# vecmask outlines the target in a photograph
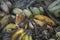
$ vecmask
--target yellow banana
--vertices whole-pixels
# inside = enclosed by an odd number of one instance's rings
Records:
[[[25,36],[25,40],[29,40],[29,38],[27,34]]]
[[[36,24],[42,27],[45,23],[41,21],[35,19],[33,20],[37,23]]]
[[[26,33],[24,31],[19,38],[18,40],[22,40]]]
[[[25,25],[25,29],[27,29],[28,28],[28,24],[26,23]]]
[[[44,21],[48,24],[52,26],[55,26],[56,24],[53,20],[46,16],[42,15],[37,15],[33,18],[35,18],[39,20]]]
[[[12,29],[16,29],[16,25],[12,23],[9,24],[2,30],[8,33],[12,31]]]
[[[16,40],[17,36],[23,33],[24,31],[25,30],[21,28],[20,30],[19,30],[15,33],[13,35],[11,40]]]
[[[25,40],[25,35],[24,35],[21,40]]]

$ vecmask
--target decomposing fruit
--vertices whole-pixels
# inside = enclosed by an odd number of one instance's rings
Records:
[[[9,19],[10,15],[7,15],[3,17],[0,22],[1,24],[1,26],[6,26],[4,25],[8,24]]]
[[[43,21],[44,21],[48,24],[52,26],[55,26],[56,25],[54,21],[48,17],[43,15],[37,15],[33,18]]]
[[[23,21],[25,20],[25,15],[23,14],[16,14],[16,17],[15,22],[17,25]]]

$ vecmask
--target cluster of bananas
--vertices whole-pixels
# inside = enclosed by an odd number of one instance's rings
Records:
[[[41,7],[39,8],[35,7],[31,7],[23,10],[22,10],[18,8],[14,8],[13,11],[13,13],[16,15],[5,14],[1,20],[0,23],[0,28],[2,29],[2,33],[8,34],[12,37],[9,38],[12,40],[33,40],[31,33],[32,35],[31,31],[32,33],[34,29],[36,32],[35,28],[39,27],[43,27],[42,28],[46,25],[52,26],[56,26],[56,23],[50,18],[49,17],[42,14],[43,12],[43,8]],[[38,26],[35,26],[36,25]],[[29,30],[30,30],[30,31],[29,32]],[[40,29],[40,31],[41,31],[41,30]],[[7,36],[7,35],[6,34],[6,36]],[[4,37],[4,36],[3,35],[3,37]],[[4,38],[4,40],[5,40],[5,39]],[[7,38],[7,40],[8,40],[8,39]],[[38,39],[37,38],[37,40],[38,40]]]

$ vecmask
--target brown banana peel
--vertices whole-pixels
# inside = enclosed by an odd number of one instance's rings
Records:
[[[48,25],[52,26],[55,26],[56,24],[53,20],[46,16],[42,15],[37,15],[33,18],[43,21],[45,21]]]
[[[17,31],[17,32],[12,35],[12,39],[10,40],[17,40],[15,39],[19,36],[17,35],[21,35],[24,31],[25,30],[21,28],[21,29]]]
[[[22,13],[23,14],[16,14],[16,18],[15,22],[17,25],[23,21],[24,21],[25,17],[26,16]]]

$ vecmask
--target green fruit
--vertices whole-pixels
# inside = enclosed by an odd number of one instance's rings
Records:
[[[18,8],[14,8],[13,11],[13,13],[18,14],[22,13],[23,11],[22,10]]]
[[[38,8],[34,7],[32,8],[31,6],[30,9],[34,15],[40,14],[40,12]]]
[[[29,10],[25,9],[24,8],[24,12],[27,18],[29,18],[32,14]]]
[[[60,37],[60,32],[57,32],[56,35],[56,37]]]
[[[27,35],[29,36],[29,40],[33,40],[31,35]]]
[[[59,9],[54,12],[55,17],[60,17],[60,9]]]
[[[50,39],[48,40],[56,40],[52,38]]]

